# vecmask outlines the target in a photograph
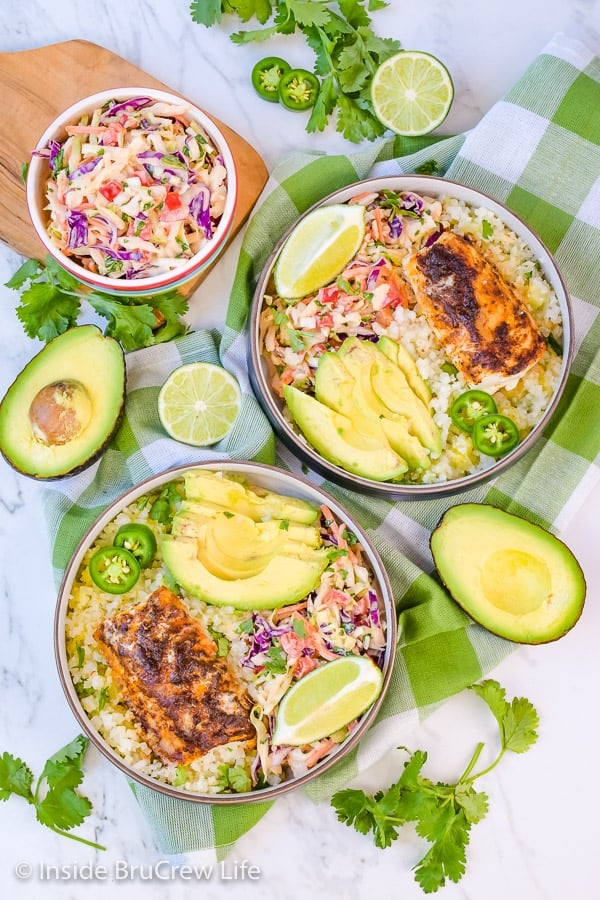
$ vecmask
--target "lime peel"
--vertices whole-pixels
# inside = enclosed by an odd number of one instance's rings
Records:
[[[331,735],[355,719],[369,708],[382,691],[383,673],[368,656],[345,656],[318,667],[292,686],[283,697],[279,707],[273,738],[274,745],[287,744],[297,746],[309,743]]]

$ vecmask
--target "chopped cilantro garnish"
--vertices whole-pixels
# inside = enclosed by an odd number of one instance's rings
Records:
[[[293,624],[293,630],[295,634],[301,638],[305,638],[307,634],[305,624],[303,620],[295,617]]]
[[[484,240],[490,240],[494,233],[494,228],[488,220],[484,219],[482,222],[482,236]]]

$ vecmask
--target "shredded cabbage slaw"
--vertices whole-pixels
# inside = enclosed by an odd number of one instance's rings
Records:
[[[317,588],[300,603],[270,611],[252,612],[247,633],[239,636],[245,641],[247,650],[240,664],[253,677],[245,684],[256,701],[251,714],[251,721],[257,733],[257,753],[250,770],[254,785],[261,776],[269,784],[278,784],[291,774],[295,777],[304,774],[345,740],[358,724],[358,718],[337,733],[302,747],[273,745],[272,738],[278,704],[291,685],[319,666],[345,655],[367,655],[381,668],[384,661],[386,646],[386,626],[362,546],[343,523],[338,522],[328,506],[322,506],[320,528],[323,545],[329,549],[330,560]],[[274,647],[281,655],[283,671],[277,675],[269,672],[269,659]]]
[[[120,102],[114,98],[75,124],[66,126],[67,137],[63,142],[51,140],[46,148],[33,154],[48,159],[51,172],[46,188],[49,238],[61,251],[92,273],[115,279],[131,279],[152,277],[181,268],[211,239],[223,214],[227,193],[227,172],[222,155],[201,126],[191,118],[188,107],[140,96]]]

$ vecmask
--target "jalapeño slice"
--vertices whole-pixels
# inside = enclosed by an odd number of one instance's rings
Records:
[[[291,67],[286,61],[279,57],[274,56],[270,56],[262,59],[257,62],[252,69],[251,78],[252,84],[260,97],[271,102],[279,102],[279,84],[283,75],[290,71]]]
[[[140,565],[134,555],[124,548],[112,545],[101,548],[94,553],[89,562],[89,569],[90,575],[95,584],[103,591],[113,594],[125,593],[132,589],[140,577]]]
[[[499,414],[481,416],[475,423],[472,434],[473,442],[477,450],[483,454],[494,457],[501,457],[516,447],[520,440],[519,430],[513,420],[506,416]]]
[[[134,555],[142,568],[147,567],[155,556],[157,545],[155,536],[152,530],[146,525],[139,523],[132,523],[121,526],[115,535],[114,542],[114,546],[124,548]]]
[[[457,397],[451,405],[450,412],[453,423],[462,430],[472,434],[475,423],[483,416],[497,413],[497,406],[492,396],[484,391],[473,389],[465,392]]]

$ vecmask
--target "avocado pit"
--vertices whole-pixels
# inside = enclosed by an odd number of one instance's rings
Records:
[[[36,440],[48,446],[58,446],[66,444],[80,436],[87,428],[92,418],[92,404],[91,399],[85,387],[77,381],[57,381],[43,387],[34,397],[29,409],[29,419],[32,431]]]

